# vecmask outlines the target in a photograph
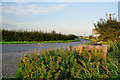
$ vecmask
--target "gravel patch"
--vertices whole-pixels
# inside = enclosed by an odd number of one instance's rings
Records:
[[[16,74],[17,66],[17,62],[21,60],[19,59],[27,53],[30,54],[34,52],[32,51],[23,51],[21,52],[11,52],[7,53],[9,52],[5,53],[2,53],[2,78],[8,78],[15,75]]]

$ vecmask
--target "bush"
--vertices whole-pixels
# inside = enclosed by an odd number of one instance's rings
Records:
[[[98,36],[98,40],[101,41],[103,40],[101,36]]]
[[[81,78],[79,79],[88,78],[118,78],[118,76],[120,76],[118,73],[118,69],[115,64],[113,65],[109,58],[103,59],[100,58],[102,57],[98,54],[100,56],[90,55],[91,51],[87,52],[83,47],[83,50],[81,54],[79,54],[74,50],[72,50],[72,46],[70,46],[68,50],[67,46],[64,51],[64,48],[54,50],[52,49],[47,51],[45,50],[39,53],[37,52],[34,54],[29,55],[27,54],[23,57],[21,59],[19,63],[18,64],[17,77],[20,78],[34,78],[51,79],[64,79],[68,78],[70,79]],[[95,52],[91,52],[94,53],[95,55]]]
[[[90,34],[89,39],[92,39],[94,37],[91,35]]]

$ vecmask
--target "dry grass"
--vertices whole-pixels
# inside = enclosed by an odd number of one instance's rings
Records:
[[[100,56],[97,54],[101,54],[102,56],[102,58],[106,58],[107,52],[107,50],[109,46],[107,45],[100,46],[98,45],[99,46],[89,45],[80,45],[76,47],[76,50],[80,55],[83,51],[83,47],[85,50],[85,52],[86,50],[89,56],[91,53],[91,56],[94,52],[94,56]]]

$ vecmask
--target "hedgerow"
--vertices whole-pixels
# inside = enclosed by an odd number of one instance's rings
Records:
[[[32,32],[28,31],[21,31],[7,30],[2,30],[2,41],[50,41],[65,40],[75,40],[73,39],[77,38],[77,36],[72,34],[68,35],[64,35],[60,33],[55,33],[57,32],[53,31],[50,33],[39,31],[30,31]]]

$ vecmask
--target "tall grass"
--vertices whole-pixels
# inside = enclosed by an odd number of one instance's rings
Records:
[[[120,77],[120,41],[115,41],[117,42],[112,43],[114,42],[110,42],[111,44],[111,46],[108,50],[108,54],[109,52],[108,57],[109,59],[112,64],[111,69],[113,65],[114,66],[119,70],[119,79]]]

